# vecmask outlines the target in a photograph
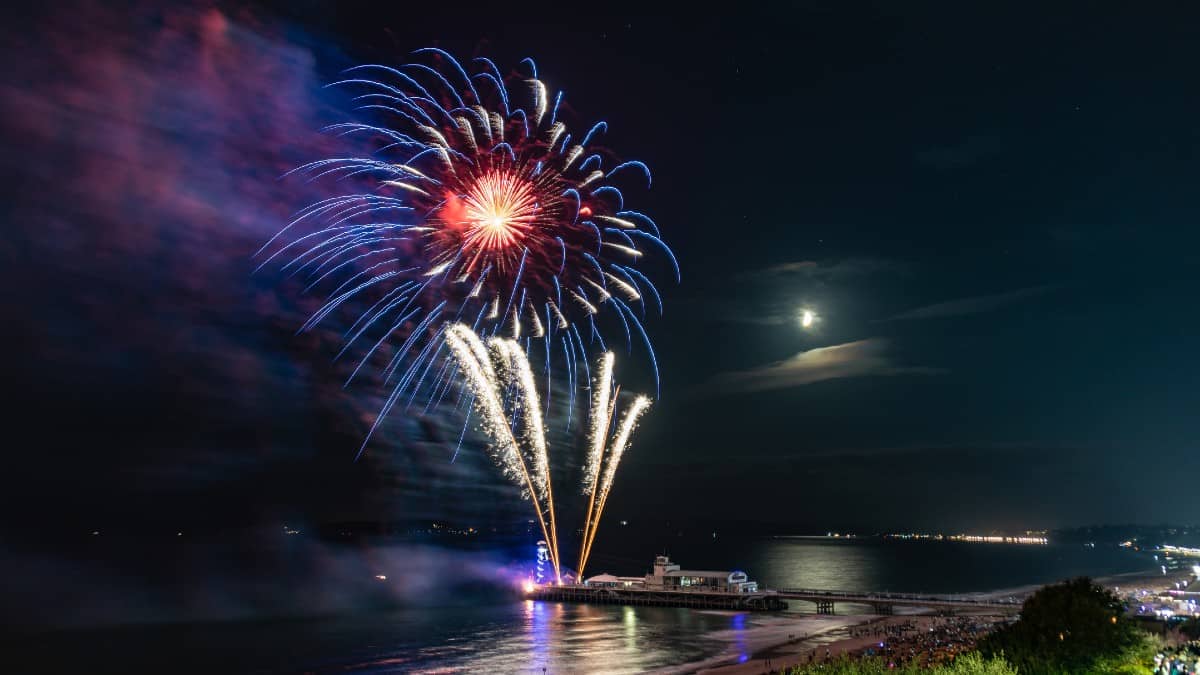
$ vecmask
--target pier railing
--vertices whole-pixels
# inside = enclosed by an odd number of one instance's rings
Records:
[[[525,595],[532,599],[592,603],[682,607],[736,610],[785,610],[787,606],[774,592],[741,592],[706,589],[701,587],[663,588],[581,585],[540,586]]]
[[[775,595],[801,599],[825,599],[842,602],[861,602],[867,604],[889,602],[894,604],[931,605],[970,605],[983,607],[998,606],[1010,607],[1019,606],[1025,601],[1023,597],[1013,596],[997,598],[962,594],[944,594],[881,592],[865,592],[794,588],[760,589],[753,591],[733,591],[697,586],[687,586],[664,588],[655,588],[640,586],[566,584],[559,588],[574,588],[594,590],[614,590],[626,592],[656,592],[745,595]]]
[[[787,608],[786,600],[798,600],[813,603],[820,614],[833,614],[837,603],[871,606],[871,613],[884,615],[893,613],[898,606],[920,607],[944,613],[985,610],[1005,614],[1013,614],[1022,608],[1021,600],[1015,597],[999,598],[986,598],[975,596],[880,592],[855,592],[818,589],[782,589],[742,592],[694,587],[662,588],[658,587],[567,584],[559,586],[542,586],[525,593],[528,599],[609,604],[644,605],[739,610],[776,610]]]
[[[782,596],[798,599],[824,600],[844,602],[859,602],[870,604],[883,602],[897,604],[947,606],[1012,607],[1023,604],[1023,598],[1013,596],[1000,598],[955,594],[898,593],[890,592],[860,592],[817,589],[797,589],[781,588],[774,591]]]

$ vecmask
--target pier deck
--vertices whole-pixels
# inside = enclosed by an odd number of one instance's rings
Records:
[[[696,590],[667,590],[636,588],[595,587],[579,585],[541,586],[526,594],[526,598],[553,601],[644,606],[653,606],[755,611],[774,611],[786,609],[789,605],[775,594],[770,592],[739,593]]]
[[[788,608],[788,600],[799,600],[813,603],[818,613],[833,614],[836,603],[870,606],[876,614],[892,614],[896,606],[920,607],[944,613],[991,611],[1007,614],[1019,612],[1022,605],[1018,599],[994,600],[963,596],[885,593],[864,593],[803,589],[786,589],[741,593],[701,590],[672,590],[631,587],[599,587],[579,585],[540,586],[527,593],[525,597],[539,600],[607,604],[757,611],[776,611]]]
[[[871,606],[879,614],[893,614],[895,606],[921,607],[945,613],[991,611],[1004,614],[1014,614],[1022,609],[1022,599],[1017,598],[1001,599],[988,599],[959,595],[944,595],[874,592],[867,593],[829,590],[803,589],[780,589],[773,592],[781,599],[808,601],[814,604],[818,612],[832,614],[836,602]]]

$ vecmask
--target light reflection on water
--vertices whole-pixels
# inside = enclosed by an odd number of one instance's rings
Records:
[[[463,606],[470,598],[455,596],[460,605],[355,613],[309,619],[154,625],[73,633],[64,652],[114,658],[128,666],[127,672],[168,672],[172,668],[150,667],[150,660],[160,654],[188,654],[192,671],[275,673],[475,673],[635,673],[670,669],[703,660],[747,660],[768,641],[814,633],[846,622],[838,617],[812,617],[812,604],[797,602],[784,614],[744,614],[669,608],[580,605],[523,601],[478,600],[480,604]],[[700,569],[743,569],[767,587],[789,587],[958,593],[998,589],[1047,582],[1079,574],[1098,576],[1148,568],[1146,560],[1128,552],[1080,547],[786,539],[711,542],[673,544],[665,549],[685,567]],[[638,558],[595,555],[598,573],[640,574],[651,561]],[[614,537],[613,543],[633,552],[664,550],[661,542],[622,542]],[[855,607],[838,605],[838,613],[854,613]]]
[[[532,601],[523,601],[509,605],[477,608],[471,612],[480,621],[467,620],[455,628],[468,634],[437,639],[439,609],[403,612],[379,618],[389,623],[398,641],[411,643],[427,639],[428,644],[411,644],[402,660],[394,652],[375,658],[328,663],[329,671],[350,669],[355,672],[414,672],[639,673],[713,656],[726,649],[727,643],[712,634],[731,628],[742,633],[752,622],[743,614],[694,612],[685,609],[581,605]]]
[[[1027,545],[861,539],[787,538],[733,540],[728,537],[698,537],[648,541],[622,540],[620,530],[603,542],[613,549],[593,553],[594,569],[619,574],[641,574],[651,561],[629,557],[629,552],[666,550],[675,562],[692,569],[742,569],[767,588],[818,588],[822,589],[944,593],[967,593],[1051,582],[1075,575],[1100,576],[1149,568],[1145,559],[1124,550],[1064,545]]]
[[[731,625],[734,632],[734,647],[738,655],[737,659],[739,663],[744,663],[750,658],[750,652],[746,640],[745,630],[746,618],[746,614],[740,613],[731,616]]]
[[[516,605],[466,610],[480,618],[490,617],[478,627],[439,628],[438,610],[427,610],[428,628],[410,650],[404,671],[544,672],[634,673],[663,669],[718,656],[744,662],[753,657],[756,629],[800,620],[799,614],[812,612],[811,604],[797,602],[785,615],[694,611],[685,609],[582,605],[524,601]],[[678,561],[692,568],[744,569],[766,586],[866,590],[919,591],[951,593],[991,590],[1045,582],[1080,574],[1102,575],[1142,569],[1146,563],[1123,552],[1071,547],[928,543],[924,542],[837,541],[798,539],[749,540],[738,546],[679,548]],[[466,630],[469,634],[459,651],[445,651],[445,631]],[[359,672],[389,671],[389,665],[370,659],[349,665]],[[807,617],[795,632],[808,632],[830,620]],[[634,566],[604,570],[633,575],[643,570]],[[853,606],[839,608],[839,612],[858,612]]]

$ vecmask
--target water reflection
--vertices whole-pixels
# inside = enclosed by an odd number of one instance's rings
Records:
[[[71,634],[71,653],[125,654],[130,661],[129,672],[164,672],[137,661],[148,641],[177,653],[220,660],[209,669],[189,661],[191,669],[215,672],[396,673],[498,672],[551,673],[639,673],[674,668],[708,659],[719,661],[749,660],[764,641],[794,632],[809,635],[839,624],[837,617],[743,614],[668,608],[576,605],[527,601],[499,602],[493,598],[458,596],[459,605],[303,619],[132,627]],[[969,592],[1033,584],[1083,574],[1101,576],[1147,568],[1154,561],[1124,552],[1056,546],[815,541],[811,540],[735,540],[722,536],[720,543],[672,546],[669,553],[694,569],[744,569],[767,586],[900,591]],[[661,542],[616,542],[631,547],[617,573],[638,573],[640,564],[632,552],[662,550]],[[795,602],[795,612],[812,613],[811,605]],[[838,604],[838,612],[853,610]]]
[[[750,651],[747,644],[745,632],[746,624],[746,613],[737,613],[732,616],[730,621],[734,634],[734,645],[738,654],[738,663],[745,663],[750,657]]]
[[[1056,581],[1067,576],[1084,574],[1097,576],[1144,568],[1143,561],[1124,551],[1095,549],[1066,545],[1035,546],[949,542],[920,542],[873,540],[839,541],[816,539],[770,539],[746,543],[740,562],[764,585],[776,588],[814,588],[877,591],[946,593],[978,592]]]
[[[547,603],[539,601],[524,600],[527,630],[525,632],[530,645],[529,653],[532,667],[536,670],[546,670],[550,661],[550,655],[552,635],[552,628],[546,617],[548,610]]]
[[[603,543],[612,549],[593,554],[616,573],[633,575],[643,570],[638,556],[647,551],[666,551],[687,569],[742,569],[767,588],[789,587],[909,592],[960,593],[1052,582],[1071,575],[1105,575],[1144,568],[1144,563],[1125,551],[1064,545],[1035,546],[949,542],[921,542],[871,539],[837,540],[821,538],[739,538],[724,535],[716,541],[707,536],[653,538],[619,531]]]
[[[637,634],[638,623],[637,618],[637,614],[634,607],[628,606],[623,608],[623,614],[622,623],[624,627],[625,645],[625,650],[627,654],[634,654],[638,653]]]
[[[314,672],[391,672],[402,662],[405,672],[540,672],[635,673],[647,672],[716,657],[747,662],[762,639],[761,625],[782,620],[816,622],[796,629],[807,634],[827,619],[698,611],[670,608],[579,605],[523,601],[518,603],[451,610],[434,608],[401,613],[373,623],[369,643],[360,628],[333,627],[314,639],[327,642],[319,648],[332,657],[318,663],[337,663],[336,669],[303,668]],[[688,568],[745,569],[767,587],[781,587],[944,592],[981,591],[1053,580],[1076,574],[1105,575],[1144,567],[1139,559],[1091,549],[970,544],[855,542],[779,539],[723,543],[723,550],[711,546],[679,549],[678,557]],[[795,601],[791,612],[812,613],[813,606]],[[855,607],[838,605],[839,613],[856,611]],[[390,635],[377,634],[382,625]]]

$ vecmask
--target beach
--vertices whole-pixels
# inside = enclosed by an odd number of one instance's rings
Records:
[[[868,615],[824,616],[818,615],[787,615],[765,619],[764,624],[745,631],[744,644],[727,653],[665,672],[674,673],[701,673],[707,675],[748,675],[784,671],[795,666],[848,654],[856,655],[897,637],[911,640],[913,636],[947,628],[947,622],[957,621],[978,629],[999,625],[1006,617],[984,612],[947,617],[936,616],[927,610],[915,610],[909,613],[890,616]],[[1171,588],[1181,574],[1164,575],[1157,571],[1140,571],[1097,578],[1098,583],[1119,593],[1127,593],[1137,589],[1155,591]],[[1042,585],[1029,585],[968,595],[981,599],[1024,598],[1036,591]]]
[[[916,635],[944,625],[947,621],[968,619],[974,622],[992,622],[1002,618],[997,616],[974,615],[955,617],[940,617],[922,613],[890,616],[856,615],[830,618],[846,620],[841,626],[829,626],[825,631],[802,638],[785,639],[756,652],[748,659],[740,663],[727,661],[722,664],[696,664],[676,672],[694,672],[712,675],[746,675],[773,672],[844,655],[856,655],[894,638],[888,636],[889,631],[905,630],[905,635]]]
[[[765,668],[765,660],[776,654],[785,655],[795,652],[798,656],[820,646],[835,644],[847,637],[851,627],[865,624],[878,617],[863,615],[836,616],[812,614],[757,615],[754,620],[757,625],[737,633],[730,631],[713,636],[730,641],[730,650],[704,660],[658,671],[664,675],[673,675],[687,673],[761,673]]]

